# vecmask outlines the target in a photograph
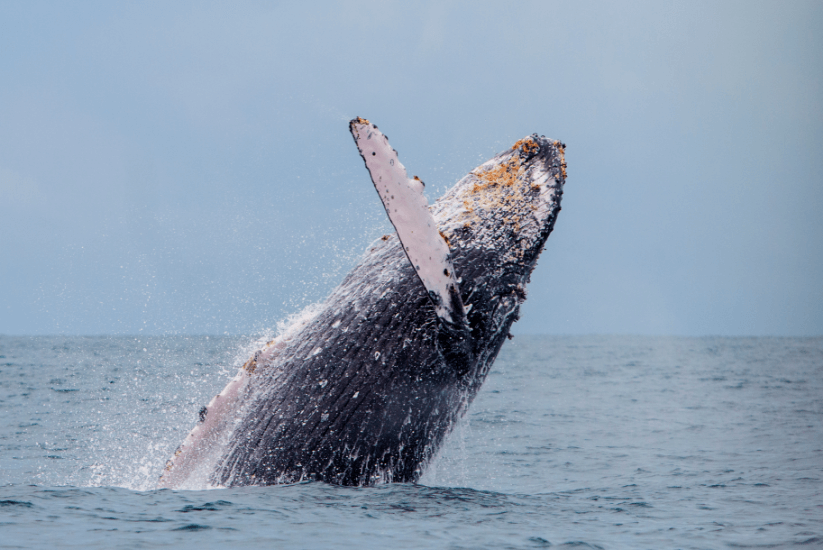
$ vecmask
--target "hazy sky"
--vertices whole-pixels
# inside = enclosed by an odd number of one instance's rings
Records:
[[[561,214],[532,280],[517,333],[627,333],[701,335],[821,335],[823,325],[823,2],[438,2],[4,2],[0,3],[0,334],[260,333],[305,305],[323,299],[373,239],[392,230],[346,127],[350,117],[366,116],[388,134],[410,172],[423,178],[432,201],[471,168],[533,131],[566,142],[569,171]]]

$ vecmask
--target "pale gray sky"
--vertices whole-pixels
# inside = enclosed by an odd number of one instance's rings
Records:
[[[748,2],[360,2],[340,3],[254,2],[2,2],[0,16],[0,334],[256,333],[328,294],[372,239],[391,229],[346,127],[350,117],[366,116],[388,134],[408,169],[425,180],[431,201],[475,165],[534,131],[566,142],[569,173],[562,213],[534,275],[518,332],[762,335],[820,335],[823,329],[823,2]]]

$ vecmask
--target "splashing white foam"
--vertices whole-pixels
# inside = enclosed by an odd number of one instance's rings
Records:
[[[322,311],[323,307],[322,303],[314,303],[307,306],[302,310],[289,316],[285,320],[277,322],[277,335],[276,339],[284,341],[292,339],[296,334],[306,326]]]

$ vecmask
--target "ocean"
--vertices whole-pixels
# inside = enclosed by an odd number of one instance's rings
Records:
[[[284,486],[189,491],[155,490],[163,464],[194,425],[200,408],[227,383],[255,346],[255,338],[202,336],[150,337],[0,337],[0,548],[455,548],[582,548],[671,549],[823,547],[823,338],[701,338],[629,336],[518,336],[506,343],[482,390],[419,483],[356,488],[307,483]]]

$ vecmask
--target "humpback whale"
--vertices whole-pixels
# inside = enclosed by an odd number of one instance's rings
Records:
[[[417,481],[456,420],[462,416],[477,393],[519,314],[533,269],[558,216],[566,175],[563,142],[532,134],[470,172],[432,205],[427,204],[420,178],[409,178],[388,138],[371,122],[358,117],[350,122],[351,133],[395,231],[373,242],[355,267],[323,303],[306,313],[302,319],[252,355],[222,392],[200,411],[200,420],[167,463],[158,483],[160,487],[182,488],[279,484],[311,480],[354,486]]]

